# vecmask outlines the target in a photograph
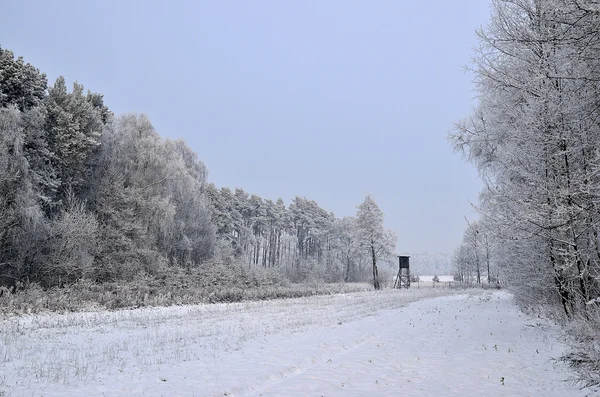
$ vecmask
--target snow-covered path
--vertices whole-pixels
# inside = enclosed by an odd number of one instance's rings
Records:
[[[571,375],[565,366],[554,361],[564,352],[564,345],[558,342],[559,331],[547,323],[531,321],[514,306],[510,294],[496,293],[492,295],[443,297],[414,303],[405,309],[387,312],[344,325],[328,332],[299,335],[283,347],[293,356],[302,350],[303,362],[294,364],[289,371],[259,385],[248,384],[247,395],[260,396],[454,396],[532,396],[559,397],[592,395],[592,390],[583,391],[563,381]],[[235,395],[236,388],[230,390]]]
[[[406,304],[442,292],[429,290],[412,290],[307,298],[292,300],[101,313],[41,316],[0,322],[0,356],[9,357],[0,368],[0,395],[21,396],[371,396],[583,396],[594,395],[592,390],[582,390],[563,381],[573,374],[563,364],[555,361],[565,351],[557,328],[544,321],[531,319],[517,309],[508,293],[500,292],[444,296]]]
[[[514,306],[511,296],[505,293],[479,296],[466,295],[438,298],[414,303],[405,309],[389,311],[346,324],[294,335],[291,339],[261,346],[256,345],[249,349],[255,353],[269,346],[265,357],[255,356],[254,362],[262,364],[259,371],[271,375],[260,379],[252,378],[239,382],[228,380],[232,386],[223,389],[223,395],[282,396],[512,396],[552,397],[585,396],[590,394],[564,382],[571,374],[564,366],[553,361],[563,353],[564,346],[557,341],[558,330],[547,323],[533,321],[524,315]]]

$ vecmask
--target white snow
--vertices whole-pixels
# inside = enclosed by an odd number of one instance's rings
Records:
[[[439,282],[453,282],[454,280],[454,276],[450,275],[438,275]],[[422,275],[424,276],[419,276],[420,281],[423,282],[433,282],[434,275]]]
[[[565,365],[555,360],[566,350],[558,328],[545,321],[528,317],[519,311],[509,293],[474,291],[458,294],[442,289],[410,289],[272,301],[56,315],[40,315],[10,318],[0,322],[0,396],[73,396],[408,396],[586,396],[592,393],[565,382],[572,374]]]

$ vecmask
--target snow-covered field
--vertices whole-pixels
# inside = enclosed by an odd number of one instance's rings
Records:
[[[453,282],[455,278],[451,275],[438,275],[439,282]],[[420,281],[425,282],[433,282],[434,275],[422,275],[424,276],[419,276]]]
[[[565,350],[558,329],[544,321],[527,317],[517,309],[508,293],[472,291],[468,294],[439,289],[411,289],[269,301],[57,315],[39,315],[9,318],[0,322],[0,396],[314,396],[581,396],[594,395],[592,390],[581,390],[565,381],[571,374],[564,364],[555,361]]]

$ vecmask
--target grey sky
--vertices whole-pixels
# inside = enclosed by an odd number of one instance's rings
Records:
[[[470,75],[463,72],[477,43],[475,29],[486,23],[490,9],[486,0],[373,1],[54,1],[1,0],[0,46],[13,51],[48,74],[51,83],[59,74],[105,96],[105,102],[116,113],[147,112],[158,132],[165,137],[185,139],[209,168],[209,180],[218,186],[239,187],[268,199],[282,198],[288,203],[296,195],[309,197],[339,217],[353,215],[367,193],[372,195],[386,215],[386,226],[399,232],[399,252],[451,252],[460,241],[466,224],[463,217],[476,218],[468,201],[476,202],[480,186],[475,170],[452,151],[445,138],[453,122],[469,114],[474,94]]]

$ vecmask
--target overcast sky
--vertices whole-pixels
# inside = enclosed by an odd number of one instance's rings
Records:
[[[365,194],[371,194],[386,215],[386,226],[398,231],[398,252],[451,252],[460,242],[467,218],[477,219],[469,202],[476,203],[480,186],[476,171],[453,152],[446,138],[454,122],[468,115],[473,105],[472,75],[463,72],[477,43],[475,30],[487,22],[490,8],[486,0],[374,1],[323,0],[281,1],[51,1],[1,0],[0,46],[15,52],[47,74],[51,83],[60,75],[104,95],[106,104],[117,114],[136,111],[148,114],[158,132],[164,137],[185,139],[209,168],[209,180],[219,186],[238,187],[266,198],[290,200],[296,195],[308,197],[339,217],[354,215]]]

